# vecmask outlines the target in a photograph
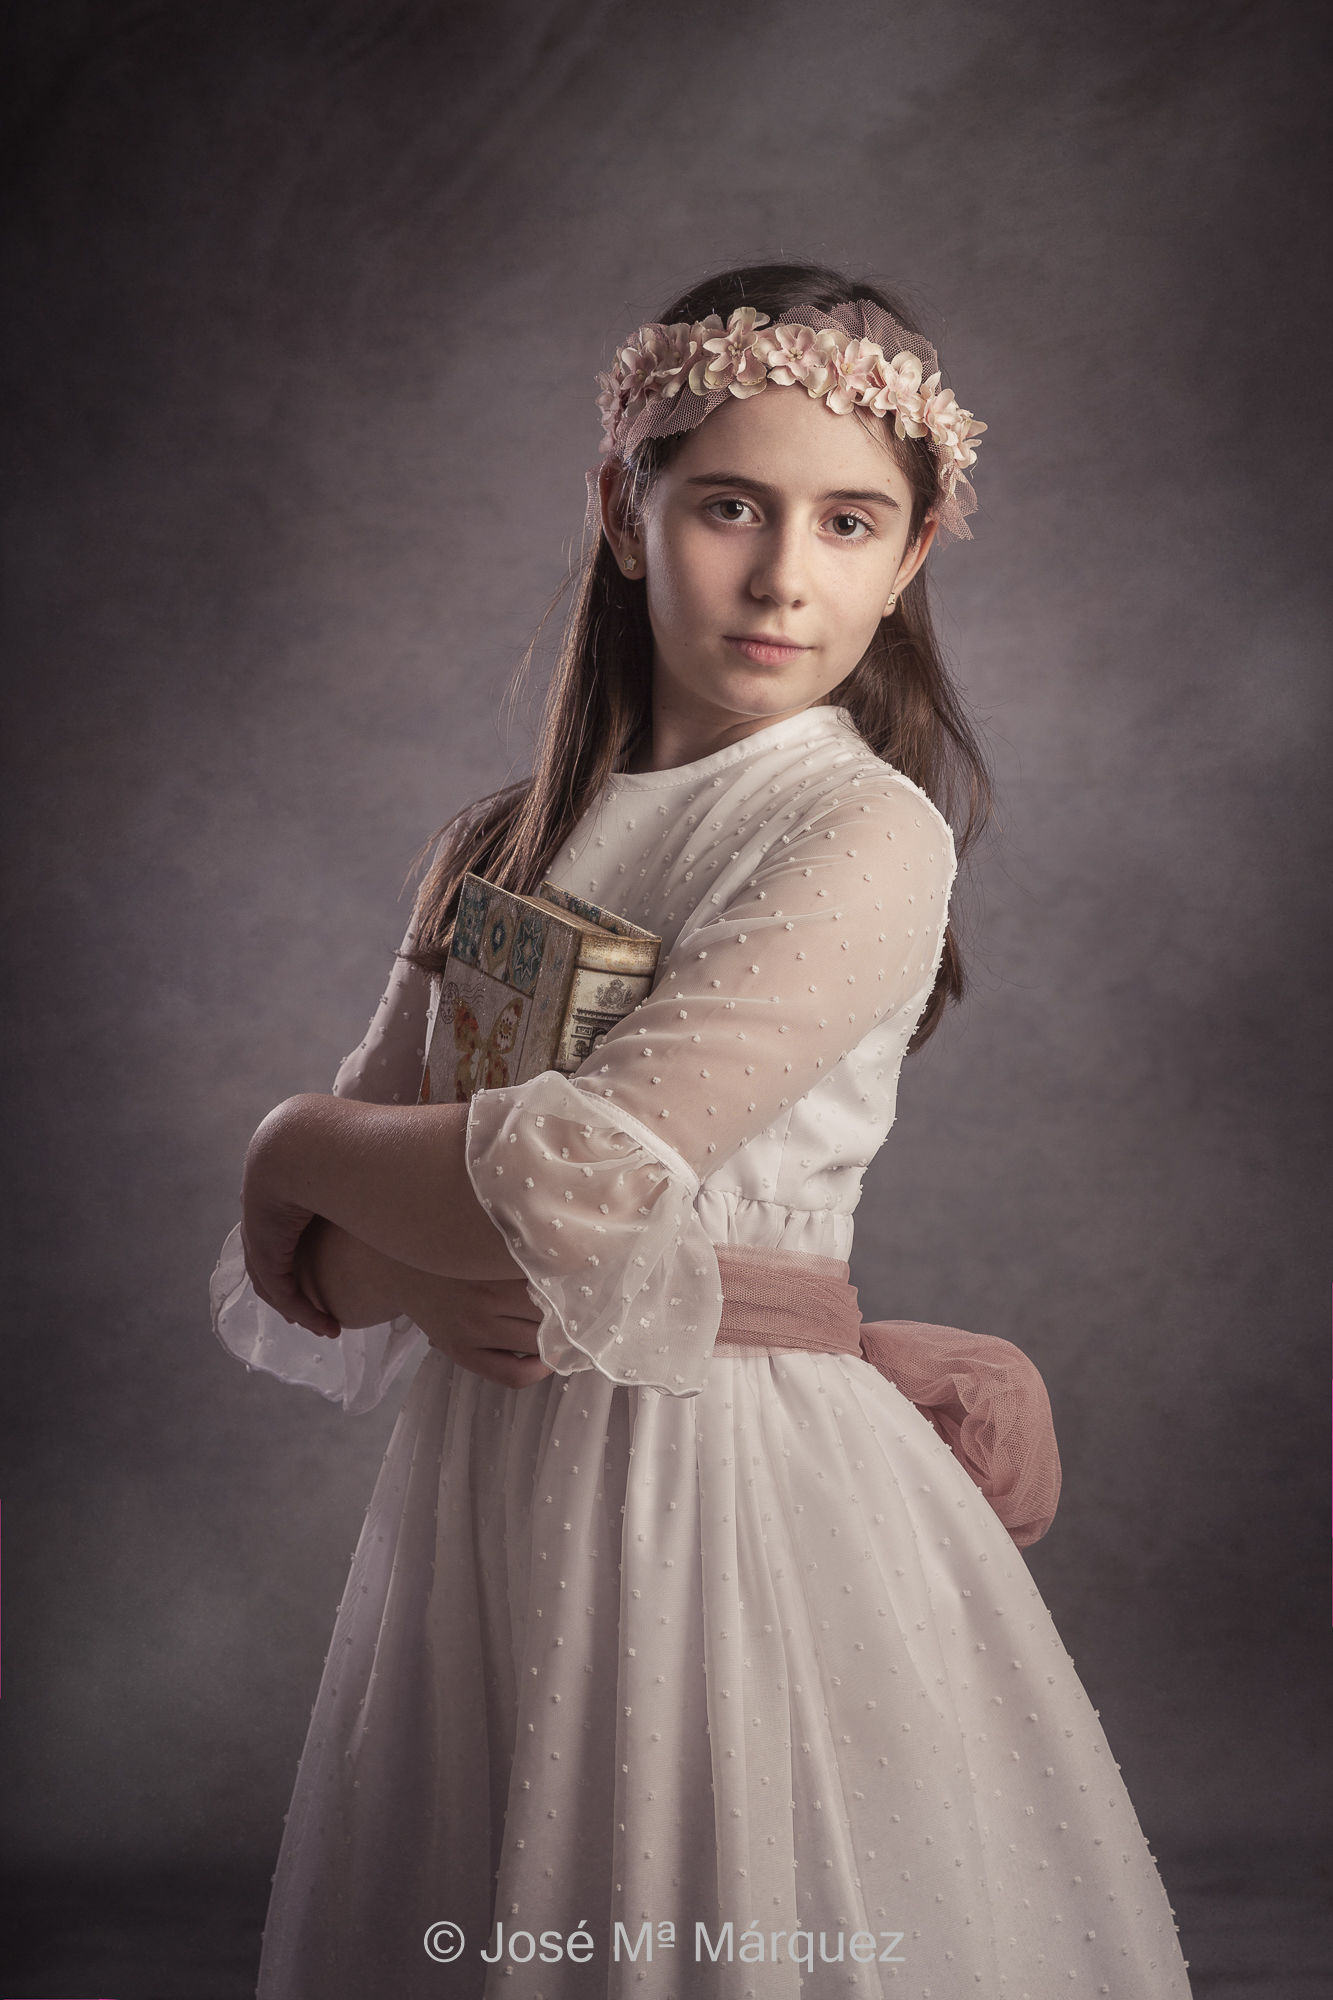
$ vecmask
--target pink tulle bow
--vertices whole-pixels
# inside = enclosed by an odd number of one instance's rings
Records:
[[[1061,1489],[1062,1474],[1048,1395],[1040,1371],[1020,1349],[1001,1338],[911,1321],[861,1322],[861,1353],[928,1418],[984,1495],[1018,1547],[1040,1540],[1053,1520]]]

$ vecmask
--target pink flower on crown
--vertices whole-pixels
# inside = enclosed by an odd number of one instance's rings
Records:
[[[964,469],[976,464],[976,450],[971,441],[989,428],[972,417],[971,413],[964,410],[959,412],[960,417],[965,420],[965,427],[949,444],[949,454],[955,466]]]
[[[599,392],[597,402],[605,435],[603,446],[604,451],[610,449],[617,426],[625,409],[627,401],[622,384],[617,374],[613,372],[598,375]]]
[[[642,327],[617,356],[617,368],[626,401],[647,396],[674,397],[685,384],[700,347],[688,322],[668,324],[653,323]]]
[[[722,320],[716,313],[697,323],[646,323],[618,351],[612,371],[599,376],[598,404],[605,434],[603,453],[614,449],[615,436],[631,404],[653,397],[672,398],[685,386],[691,368],[701,355],[705,336],[722,331]]]
[[[900,399],[894,413],[894,431],[898,438],[922,438],[928,434],[923,418],[926,399],[919,393],[914,397]]]
[[[869,407],[878,415],[905,413],[911,420],[917,420],[923,365],[915,355],[907,351],[900,351],[890,360],[885,358],[878,371],[881,385],[870,400]]]
[[[921,419],[934,442],[942,463],[965,469],[976,462],[976,452],[969,441],[980,434],[988,427],[974,420],[970,412],[958,407],[953,391],[939,388],[939,377],[936,373],[924,384],[925,398]]]
[[[823,396],[834,378],[836,357],[847,336],[836,331],[817,332],[802,325],[782,324],[756,336],[753,351],[766,366],[769,380],[779,386],[804,386],[811,397]]]
[[[696,359],[690,371],[690,388],[699,395],[725,387],[735,396],[748,397],[760,392],[767,384],[765,365],[754,350],[755,328],[768,324],[768,315],[743,306],[732,313],[724,331],[703,340],[703,347],[713,358],[709,360]]]
[[[879,344],[865,339],[852,339],[847,341],[835,360],[836,379],[827,396],[828,407],[837,414],[848,414],[856,405],[869,405],[883,386],[882,366],[884,361],[883,351]]]

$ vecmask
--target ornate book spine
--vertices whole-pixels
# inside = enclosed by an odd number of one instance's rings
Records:
[[[575,970],[562,1027],[560,1043],[551,1067],[568,1074],[577,1069],[591,1054],[598,1040],[652,990],[652,974],[608,972],[581,964]]]

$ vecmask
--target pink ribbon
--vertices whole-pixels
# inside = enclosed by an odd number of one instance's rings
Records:
[[[723,1290],[723,1310],[717,1343],[817,1352],[859,1353],[925,1415],[982,1492],[1018,1547],[1030,1545],[1046,1533],[1054,1517],[1061,1488],[1061,1469],[1046,1386],[1035,1364],[1008,1340],[902,1319],[863,1322],[847,1263],[826,1257],[732,1245],[716,1247]]]

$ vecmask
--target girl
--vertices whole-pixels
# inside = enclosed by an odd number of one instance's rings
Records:
[[[1059,1483],[1040,1379],[1007,1344],[892,1323],[862,1328],[846,1270],[861,1176],[892,1124],[898,1070],[964,983],[947,911],[956,849],[940,806],[965,787],[964,849],[985,818],[985,764],[932,638],[922,567],[939,532],[965,535],[978,423],[941,388],[933,351],[882,291],[822,269],[780,263],[710,277],[633,336],[602,383],[604,462],[588,489],[597,542],[585,561],[530,780],[490,797],[447,827],[369,1034],[326,1096],[292,1097],[263,1120],[246,1158],[242,1218],[214,1277],[217,1330],[244,1359],[365,1409],[419,1356],[351,1568],[283,1840],[260,1973],[260,2000],[732,1996],[1186,1996],[1189,1988],[1164,1891],[1099,1724],[1015,1546],[1044,1532]],[[417,1103],[428,1016],[465,868],[527,893],[546,875],[663,937],[655,988],[571,1078],[552,1071],[451,1104]]]

